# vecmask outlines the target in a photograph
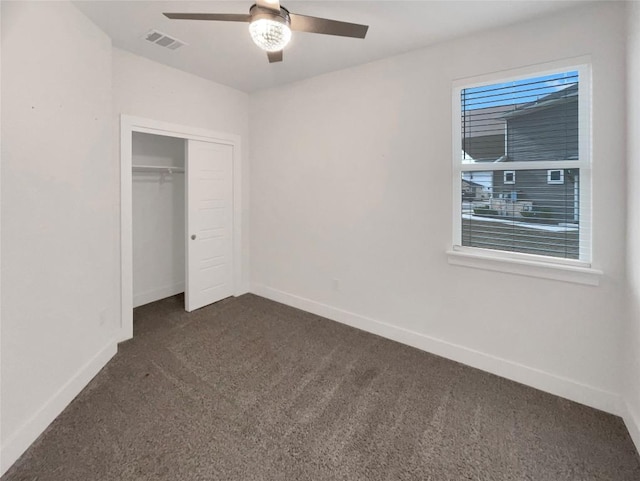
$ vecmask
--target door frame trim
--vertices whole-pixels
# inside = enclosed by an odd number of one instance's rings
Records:
[[[118,338],[119,342],[133,338],[133,236],[132,187],[132,136],[134,132],[153,134],[190,140],[196,140],[231,145],[233,149],[233,227],[232,231],[233,255],[232,264],[234,296],[242,294],[241,280],[242,276],[242,192],[241,137],[235,134],[223,133],[201,128],[182,125],[140,117],[121,114],[120,119],[120,249],[121,279],[121,315],[120,332]]]

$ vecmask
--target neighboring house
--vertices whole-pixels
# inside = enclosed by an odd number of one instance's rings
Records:
[[[578,85],[574,84],[566,88],[540,98],[536,101],[521,105],[503,115],[506,122],[506,156],[498,161],[503,162],[531,162],[534,170],[536,161],[574,160],[578,158]],[[579,207],[578,171],[574,169],[545,170],[495,171],[493,175],[493,197],[515,201],[530,201],[533,205],[531,215],[552,222],[563,222],[574,223],[578,221]]]
[[[462,200],[480,200],[488,196],[486,187],[482,184],[471,181],[470,180],[462,179]]]
[[[463,132],[462,145],[462,150],[465,161],[475,163],[491,163],[505,156],[505,144],[506,126],[502,115],[513,109],[512,105],[465,110],[461,118]],[[465,172],[462,182],[463,199],[468,200],[472,199],[469,194],[470,184],[479,184],[484,188],[473,200],[484,199],[491,196],[493,185],[493,177],[491,172]]]
[[[466,159],[476,162],[493,162],[497,159],[505,155],[505,122],[502,115],[514,109],[512,105],[465,110],[461,120],[464,133],[462,141],[462,149]]]
[[[464,156],[473,162],[503,162],[507,170],[509,162],[532,162],[532,170],[479,172],[473,174],[490,176],[491,180],[482,182],[492,194],[493,199],[498,199],[505,204],[516,203],[521,205],[499,209],[501,215],[513,215],[514,211],[519,216],[542,219],[549,222],[568,223],[579,222],[579,172],[574,169],[535,170],[535,161],[572,160],[578,159],[578,84],[573,84],[561,90],[546,95],[535,101],[515,106],[510,105],[465,111],[462,119],[464,136],[462,140]],[[470,188],[465,184],[473,180],[466,177],[463,181],[463,199]]]
[[[566,88],[544,96],[536,101],[520,105],[502,116],[506,120],[507,144],[506,153],[509,161],[533,161],[578,160],[578,84],[572,84]]]

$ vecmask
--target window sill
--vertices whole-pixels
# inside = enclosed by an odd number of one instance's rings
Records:
[[[495,255],[486,255],[453,250],[447,251],[449,264],[531,277],[542,278],[593,286],[598,286],[603,273],[602,271],[590,268],[559,264],[553,264],[537,261],[506,258]]]

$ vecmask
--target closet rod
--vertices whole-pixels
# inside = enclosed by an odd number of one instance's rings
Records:
[[[185,171],[184,167],[172,166],[162,166],[140,165],[132,165],[132,172],[147,172],[170,173],[168,174],[175,173],[184,173]]]

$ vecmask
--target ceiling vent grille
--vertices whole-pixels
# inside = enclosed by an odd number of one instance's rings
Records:
[[[175,50],[187,44],[182,41],[163,33],[156,30],[151,30],[145,34],[144,38],[148,41],[155,44],[168,49]]]

